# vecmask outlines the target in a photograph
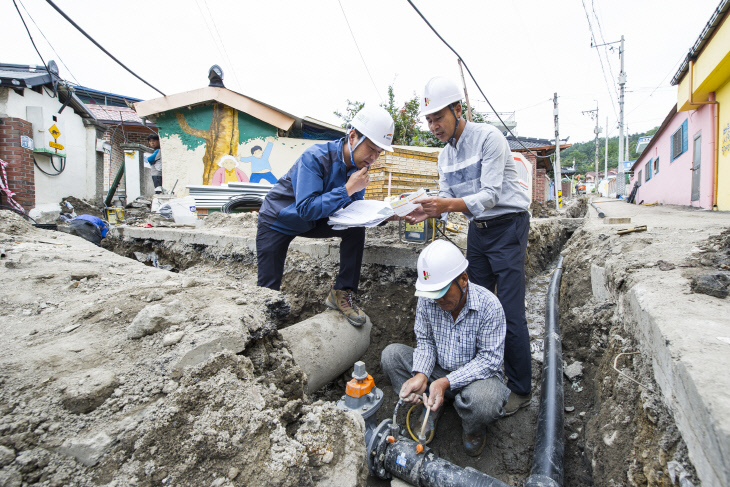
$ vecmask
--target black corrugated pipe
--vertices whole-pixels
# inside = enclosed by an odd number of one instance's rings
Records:
[[[563,459],[564,451],[564,401],[562,348],[559,321],[559,299],[563,257],[559,259],[548,290],[546,304],[546,319],[544,345],[544,354],[538,422],[531,474],[524,487],[562,487],[564,477]]]
[[[599,218],[603,218],[605,217],[605,213],[596,205],[592,202],[591,201],[591,205],[598,213]]]

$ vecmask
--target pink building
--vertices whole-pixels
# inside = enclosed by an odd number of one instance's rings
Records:
[[[714,163],[714,113],[711,105],[704,105],[695,110],[678,112],[674,106],[652,139],[631,168],[631,188],[638,184],[635,202],[683,205],[711,209],[713,205]]]

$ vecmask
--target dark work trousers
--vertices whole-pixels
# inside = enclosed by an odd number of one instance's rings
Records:
[[[504,309],[506,320],[506,332],[504,356],[505,372],[509,381],[507,385],[515,394],[526,395],[531,392],[531,358],[529,336],[525,311],[525,275],[524,268],[529,229],[529,213],[525,212],[511,220],[498,222],[484,229],[477,228],[472,222],[469,226],[467,244],[468,274],[470,280],[496,294]]]
[[[162,176],[160,175],[155,175],[151,176],[153,183],[154,187],[161,187],[162,185]]]
[[[365,237],[365,227],[356,227],[343,230],[333,230],[328,223],[328,218],[317,220],[316,226],[310,231],[296,236],[308,238],[321,238],[340,237],[340,265],[334,288],[338,290],[348,289],[357,292],[360,276]],[[295,236],[288,235],[272,229],[267,225],[259,223],[256,240],[258,268],[258,286],[276,290],[280,290],[285,261],[289,245]]]

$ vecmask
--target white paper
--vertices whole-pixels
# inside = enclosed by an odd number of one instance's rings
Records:
[[[420,188],[417,192],[412,193],[405,198],[397,200],[391,203],[391,206],[395,212],[398,216],[402,217],[407,215],[416,209],[420,205],[417,203],[413,203],[413,201],[422,197],[426,196],[426,191],[424,188]]]
[[[394,214],[393,209],[385,202],[373,200],[357,200],[345,208],[339,210],[329,217],[329,224],[336,229],[341,229],[351,227],[372,227],[377,225]]]

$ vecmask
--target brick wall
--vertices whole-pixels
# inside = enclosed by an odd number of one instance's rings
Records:
[[[0,158],[10,164],[6,167],[8,188],[16,194],[13,199],[21,205],[27,211],[35,207],[35,189],[33,151],[21,147],[21,136],[33,137],[32,124],[19,118],[7,117],[0,119]],[[2,205],[7,203],[3,192]]]
[[[112,154],[104,154],[104,191],[107,192],[124,160],[123,150],[120,147],[121,144],[141,144],[147,146],[147,136],[153,133],[148,128],[135,126],[124,126],[124,131],[121,126],[113,127],[106,131],[103,138],[112,145]],[[117,191],[122,193],[125,188],[125,181],[123,177]],[[115,141],[111,141],[113,135]]]
[[[547,195],[549,191],[549,184],[545,169],[535,169],[535,173],[533,184],[533,201],[537,201],[543,203],[547,200]]]

